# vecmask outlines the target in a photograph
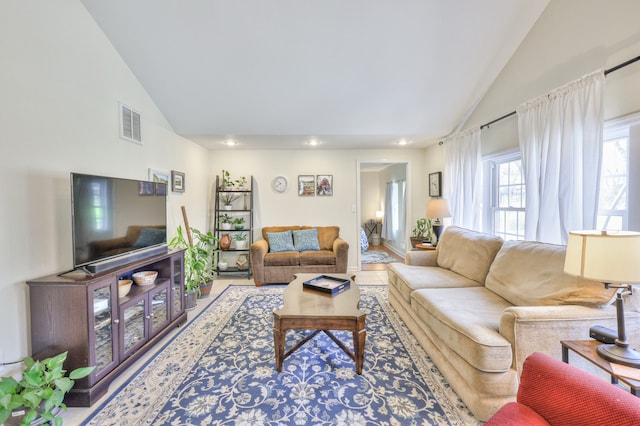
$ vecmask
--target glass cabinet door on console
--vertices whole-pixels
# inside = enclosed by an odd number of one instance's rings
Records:
[[[150,292],[149,296],[151,300],[150,313],[147,318],[150,322],[150,337],[154,335],[169,323],[169,287],[165,285],[160,288]]]
[[[148,301],[147,297],[140,297],[124,303],[120,305],[120,337],[121,357],[126,358],[134,352],[146,342],[148,333],[146,329],[147,323],[145,318],[147,310]]]
[[[89,298],[90,316],[90,327],[94,330],[90,337],[90,365],[96,365],[94,370],[89,378],[89,382],[93,384],[118,365],[118,339],[117,296],[114,291],[116,284],[114,279],[112,278],[100,282],[90,287],[88,294]]]
[[[171,259],[171,278],[170,276],[172,296],[171,317],[171,321],[177,318],[184,312],[184,304],[183,263],[183,255],[174,256]]]

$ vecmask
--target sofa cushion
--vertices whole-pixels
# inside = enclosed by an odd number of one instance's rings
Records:
[[[442,288],[417,290],[411,294],[411,306],[420,320],[425,322],[441,340],[445,341],[450,348],[478,370],[489,372],[507,372],[512,365],[512,350],[510,342],[499,333],[499,323],[502,312],[512,304],[483,287],[468,287],[466,288]]]
[[[309,250],[318,251],[320,250],[319,242],[318,237],[318,228],[311,228],[313,229],[294,230],[292,231],[295,249],[300,252]]]
[[[295,250],[293,243],[291,230],[279,232],[268,232],[267,237],[269,244],[269,250],[272,252],[282,252]]]
[[[499,237],[475,231],[465,229],[453,226],[449,226],[445,230],[437,246],[437,260],[439,266],[453,271],[479,283],[483,285],[489,269],[496,255],[502,246],[503,240]]]
[[[317,228],[318,232],[318,238],[321,251],[322,250],[333,250],[333,245],[334,241],[339,237],[340,226],[329,226],[321,227],[303,226],[302,229],[308,229]]]
[[[529,241],[506,241],[497,255],[491,267],[486,280],[486,287],[510,302],[517,306],[541,306],[571,304],[597,307],[609,304],[615,295],[615,289],[605,289],[602,283],[577,278],[564,273],[565,246]]]
[[[308,251],[300,252],[299,261],[301,266],[326,265],[336,265],[336,257],[334,252],[329,250],[321,250],[319,251]]]
[[[299,252],[295,251],[287,251],[285,252],[270,252],[265,255],[263,264],[265,267],[269,266],[298,266],[300,257],[299,256]]]
[[[436,267],[428,267],[412,265],[408,265],[401,263],[392,263],[387,265],[387,269],[389,278],[389,285],[395,287],[402,296],[405,302],[409,303],[411,293],[416,290],[427,288],[447,288],[468,287],[481,286],[477,282],[464,277],[447,269]]]

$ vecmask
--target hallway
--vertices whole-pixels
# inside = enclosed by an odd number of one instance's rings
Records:
[[[374,250],[383,251],[393,257],[396,261],[400,262],[404,262],[404,259],[400,256],[386,247],[382,245],[378,246],[369,246],[368,251]],[[382,263],[377,264],[361,264],[361,271],[382,271],[386,270],[386,264]]]

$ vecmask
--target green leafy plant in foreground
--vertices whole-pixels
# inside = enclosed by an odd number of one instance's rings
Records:
[[[40,417],[47,420],[57,426],[62,425],[62,418],[54,417],[52,411],[60,406],[66,411],[66,406],[63,402],[64,396],[73,386],[76,380],[88,376],[95,367],[84,367],[73,370],[67,377],[63,365],[67,357],[67,351],[52,357],[37,362],[30,357],[25,358],[23,362],[26,368],[23,372],[22,379],[18,381],[12,377],[5,377],[0,379],[0,424],[4,423],[15,409],[25,408],[26,413],[22,421],[22,425],[29,425]]]

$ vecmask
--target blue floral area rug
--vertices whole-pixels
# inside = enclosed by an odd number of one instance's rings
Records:
[[[458,398],[387,302],[387,289],[383,286],[361,286],[361,309],[367,313],[366,324],[367,332],[363,375],[355,375],[354,362],[324,333],[320,333],[284,360],[283,372],[276,372],[273,344],[273,311],[281,307],[283,287],[230,286],[196,318],[89,417],[84,424],[93,425],[408,425],[480,425]],[[291,348],[309,332],[289,330],[287,334],[287,349]],[[351,333],[335,331],[335,335],[352,350]]]

